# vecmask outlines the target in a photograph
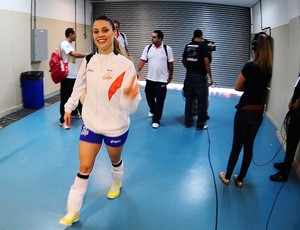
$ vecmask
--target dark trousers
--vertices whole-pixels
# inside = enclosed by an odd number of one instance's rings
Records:
[[[193,74],[186,74],[186,78],[184,84],[184,90],[186,102],[185,105],[185,124],[187,125],[191,125],[193,121],[193,103],[195,96],[197,100],[197,125],[201,126],[205,124],[206,120],[206,115],[208,104],[208,84],[207,75]]]
[[[234,134],[232,148],[229,158],[227,167],[226,178],[229,179],[231,178],[234,169],[238,160],[241,149],[244,147],[244,152],[242,161],[242,165],[239,173],[238,180],[242,182],[247,173],[249,167],[251,163],[253,152],[253,146],[256,135],[262,123],[263,119],[263,111],[257,110],[249,110],[237,109],[234,120]]]
[[[283,176],[287,177],[289,175],[294,159],[297,148],[300,138],[300,110],[290,110],[289,113],[289,121],[287,129],[287,134],[286,151],[283,168],[281,171],[282,172]]]
[[[146,80],[145,92],[148,105],[151,113],[154,114],[152,120],[153,123],[157,123],[160,124],[160,120],[162,116],[164,106],[164,102],[166,97],[167,89],[167,85],[166,83],[150,81],[151,80]]]
[[[75,82],[75,79],[69,79],[65,78],[60,84],[60,98],[61,96],[60,105],[60,119],[59,119],[61,123],[64,123],[64,106],[65,104],[68,100],[72,93]],[[79,113],[81,114],[82,109],[82,105],[79,101],[78,107],[73,111],[72,110],[72,115],[76,115]]]

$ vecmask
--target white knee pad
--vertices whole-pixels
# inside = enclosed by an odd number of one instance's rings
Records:
[[[124,171],[124,164],[122,160],[116,165],[112,164],[112,177],[113,181],[121,182],[123,177]]]
[[[82,178],[77,175],[73,184],[70,189],[67,204],[67,210],[74,210],[72,211],[80,212],[81,206],[82,208],[83,200],[84,196],[87,190],[88,182],[88,176],[90,175],[84,175],[84,178]]]

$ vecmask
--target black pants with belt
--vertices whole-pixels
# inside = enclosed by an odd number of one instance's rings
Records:
[[[148,105],[151,113],[154,114],[152,120],[153,123],[157,123],[160,124],[160,120],[162,116],[164,106],[164,102],[166,97],[167,91],[167,83],[150,81],[151,80],[146,80],[145,92]]]

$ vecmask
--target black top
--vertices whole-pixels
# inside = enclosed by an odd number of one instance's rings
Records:
[[[205,58],[210,58],[210,55],[208,49],[207,44],[203,42],[199,42],[193,41],[185,46],[184,53],[183,51],[182,57],[187,60],[187,66],[186,66],[188,75],[189,74],[197,74],[206,75],[207,73],[205,66],[204,59]]]
[[[300,72],[295,86],[294,92],[292,98],[292,103],[296,103],[295,102],[300,96]]]
[[[267,73],[260,70],[257,64],[253,61],[250,61],[246,63],[241,72],[246,79],[244,83],[244,92],[241,97],[239,103],[239,107],[242,107],[249,104],[250,105],[264,105],[267,91],[267,88],[272,75],[271,73]]]

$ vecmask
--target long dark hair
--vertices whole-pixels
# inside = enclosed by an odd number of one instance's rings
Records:
[[[256,46],[254,50],[253,51],[253,58],[254,60],[258,65],[261,70],[271,73],[272,72],[272,68],[273,60],[272,53],[271,40],[270,36],[264,33],[260,33],[257,35],[256,42]]]

